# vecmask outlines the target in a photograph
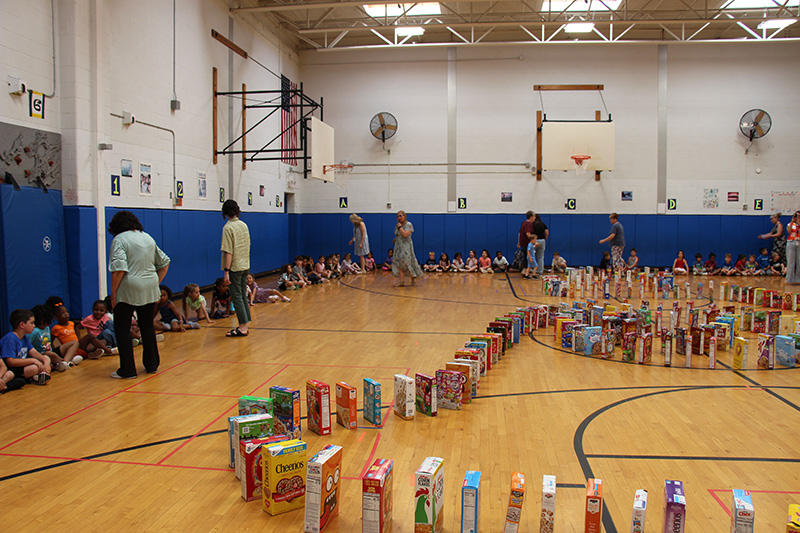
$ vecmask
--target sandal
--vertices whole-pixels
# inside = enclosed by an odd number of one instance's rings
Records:
[[[244,337],[248,336],[249,333],[244,333],[240,331],[238,327],[229,331],[226,335],[228,337]]]

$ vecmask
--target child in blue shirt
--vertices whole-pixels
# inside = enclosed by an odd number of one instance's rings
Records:
[[[33,333],[35,327],[33,313],[29,310],[18,309],[11,313],[10,320],[13,330],[0,339],[0,355],[5,365],[13,374],[15,378],[22,378],[39,385],[45,385],[50,381],[51,363],[50,358],[37,352],[25,335]]]
[[[43,355],[48,356],[51,360],[53,369],[62,372],[68,369],[70,365],[62,358],[58,349],[52,346],[52,337],[50,326],[53,320],[53,312],[49,305],[36,305],[30,310],[33,314],[35,326],[32,333],[26,336],[36,351]]]
[[[768,275],[771,264],[770,257],[768,253],[767,248],[763,247],[760,250],[760,255],[756,258],[757,268],[756,275]]]
[[[536,254],[535,250],[539,245],[538,241],[537,243],[538,237],[534,234],[530,234],[530,241],[527,247],[528,262],[528,266],[524,269],[523,274],[523,279],[536,279],[539,277],[537,274],[529,275],[530,271],[538,267],[538,264],[536,260]]]

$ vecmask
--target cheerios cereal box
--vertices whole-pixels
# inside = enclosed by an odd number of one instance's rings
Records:
[[[524,502],[525,490],[525,477],[523,473],[515,471],[512,475],[511,488],[505,523],[503,533],[517,533],[519,529],[519,525],[521,520],[522,506]]]
[[[400,374],[394,374],[394,405],[393,410],[395,415],[405,420],[412,420],[415,416],[415,384],[413,379],[407,376]],[[476,366],[479,363],[475,362]]]
[[[587,482],[587,491],[585,513],[585,533],[600,533],[602,526],[603,490],[602,479],[589,478]]]
[[[330,387],[326,383],[316,380],[309,380],[306,382],[307,404],[307,420],[309,429],[320,435],[329,435],[331,432],[330,399]]]
[[[357,389],[345,382],[339,382],[335,384],[336,394],[336,419],[338,424],[348,429],[355,429],[357,426]]]
[[[749,341],[742,337],[735,337],[733,343],[733,351],[732,368],[736,370],[740,370],[746,367],[748,351]]]
[[[236,465],[241,468],[239,477],[241,481],[241,496],[246,501],[262,500],[263,482],[262,476],[263,470],[261,455],[261,449],[263,445],[267,445],[278,442],[288,440],[287,435],[275,435],[262,439],[246,439],[240,441],[240,452],[241,460],[239,465]]]
[[[554,533],[554,526],[556,494],[556,476],[550,475],[544,475],[542,483],[542,500],[540,518],[540,533]]]
[[[238,401],[238,409],[239,415],[260,414],[267,414],[274,415],[273,400],[270,398],[266,398],[250,396],[241,396]]]
[[[369,378],[364,378],[363,383],[364,392],[363,403],[363,416],[366,421],[376,425],[381,425],[382,416],[381,405],[381,384],[376,380]]]
[[[480,489],[481,471],[466,471],[462,486],[461,533],[478,533],[480,526]]]
[[[438,412],[438,395],[436,378],[422,373],[415,374],[415,389],[416,409],[423,414],[430,416],[437,416]]]
[[[262,446],[263,484],[263,506],[265,511],[271,515],[276,515],[305,507],[307,446],[305,442],[295,439],[266,446]]]
[[[753,533],[755,512],[751,492],[739,489],[733,489],[732,494],[731,519],[731,533]]]
[[[427,457],[416,471],[414,476],[415,482],[414,533],[439,533],[443,530],[444,476],[443,459],[438,457]]]
[[[392,530],[393,484],[393,461],[384,459],[376,459],[362,477],[362,533],[386,533]]]
[[[273,401],[274,415],[274,428],[276,434],[285,434],[294,439],[301,439],[301,393],[299,389],[294,389],[282,386],[272,386],[269,391],[270,397]]]
[[[307,461],[306,479],[305,524],[304,529],[305,533],[319,533],[339,514],[340,485],[343,451],[341,446],[329,444]]]

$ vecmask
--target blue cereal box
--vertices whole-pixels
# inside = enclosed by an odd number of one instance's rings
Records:
[[[365,420],[376,425],[381,425],[381,384],[373,379],[365,378],[363,382],[364,387],[363,410],[363,415]]]
[[[274,428],[276,434],[285,434],[291,439],[301,439],[301,394],[299,389],[294,389],[282,386],[272,386],[269,391],[270,397],[273,401],[274,417]]]
[[[602,349],[602,326],[592,326],[584,328],[583,332],[585,341],[584,342],[584,355],[601,355]]]
[[[791,337],[783,335],[777,335],[775,338],[775,344],[776,360],[779,365],[787,367],[796,367],[796,357],[795,340]]]
[[[755,512],[751,494],[748,490],[734,489],[732,492],[731,520],[731,533],[753,533],[754,529],[754,518]]]
[[[480,504],[480,489],[481,471],[467,471],[462,486],[461,533],[477,533],[479,529],[480,516],[479,512]]]

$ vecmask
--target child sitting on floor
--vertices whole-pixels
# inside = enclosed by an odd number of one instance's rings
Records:
[[[63,304],[57,303],[55,309],[54,316],[57,323],[51,327],[52,336],[60,342],[58,349],[62,358],[75,366],[81,363],[85,357],[89,359],[97,359],[105,353],[111,355],[111,350],[104,342],[99,340],[88,332],[79,339],[75,331],[74,323],[69,320],[69,312]]]
[[[731,276],[736,274],[735,265],[732,260],[732,256],[730,253],[726,253],[724,257],[724,261],[720,268],[720,275]]]
[[[382,270],[387,271],[391,270],[392,268],[393,254],[393,249],[389,249],[387,252],[387,258],[382,267]]]
[[[300,280],[293,273],[291,264],[286,263],[282,268],[278,281],[278,288],[280,291],[291,290],[296,290],[300,288],[305,287],[305,283]]]
[[[172,300],[173,293],[169,287],[165,285],[160,285],[160,299],[155,303],[154,315],[161,315],[154,318],[154,327],[156,331],[186,332],[186,325],[192,329],[197,329],[201,326],[196,322],[187,322]]]
[[[708,260],[704,264],[704,272],[708,275],[718,275],[721,271],[721,267],[718,267],[715,260],[716,256],[714,252],[710,252],[708,256]]]
[[[786,267],[785,263],[780,260],[780,256],[778,252],[772,252],[772,258],[771,263],[769,269],[769,275],[785,276],[786,271]]]
[[[468,257],[465,264],[465,272],[476,272],[478,269],[478,261],[475,250],[470,250]]]
[[[37,352],[50,358],[54,370],[62,372],[68,369],[70,365],[62,359],[59,352],[52,345],[52,339],[50,325],[53,319],[53,315],[52,310],[49,306],[40,304],[33,307],[31,310],[33,314],[35,326],[32,333],[26,336]]]
[[[509,264],[506,258],[502,255],[501,251],[497,251],[496,256],[492,263],[492,266],[495,272],[504,272],[508,271]]]
[[[638,255],[636,248],[631,248],[630,255],[628,261],[625,267],[626,272],[629,271],[634,275],[638,273],[638,264],[639,260]]]
[[[735,267],[736,275],[745,275],[746,269],[746,256],[743,254],[739,254]]]
[[[610,269],[611,264],[611,259],[610,252],[604,250],[603,255],[600,264],[599,268],[601,271]]]
[[[567,270],[567,264],[565,258],[561,257],[559,252],[555,251],[553,255],[552,265],[552,269],[554,274],[563,273]]]
[[[756,275],[757,271],[757,264],[755,254],[750,254],[746,263],[745,262],[745,266],[743,275],[750,276]]]
[[[705,274],[704,265],[702,258],[702,254],[697,253],[695,257],[695,261],[693,265],[692,270],[694,275],[700,275]]]
[[[454,255],[454,258],[451,264],[451,271],[457,272],[461,272],[465,271],[465,265],[460,252],[456,252]]]
[[[376,264],[372,252],[368,252],[368,253],[365,260],[365,265],[366,271],[371,271],[376,270]]]
[[[198,322],[205,318],[209,324],[215,323],[209,315],[206,306],[206,300],[200,292],[200,288],[197,284],[191,283],[184,287],[182,302],[183,315],[188,322]]]
[[[110,354],[106,352],[107,355],[113,354],[117,354],[116,344],[116,335],[114,331],[114,326],[105,303],[103,300],[98,300],[93,303],[92,310],[92,314],[87,316],[81,321],[81,325],[91,334],[95,336],[98,340],[105,341],[107,347],[111,349]]]
[[[767,248],[763,247],[759,250],[760,254],[756,259],[757,267],[756,271],[756,275],[769,275],[770,263],[771,263]]]
[[[324,255],[320,255],[316,264],[315,263],[314,271],[320,280],[324,282],[329,280],[331,273],[327,266],[326,259]]]
[[[438,263],[435,257],[435,252],[430,250],[428,258],[423,265],[423,272],[432,272],[441,271]]]
[[[443,252],[440,257],[439,262],[439,271],[444,272],[449,272],[451,265],[451,263],[447,254]]]
[[[287,297],[283,295],[277,290],[269,288],[260,288],[251,273],[247,275],[247,292],[250,305],[254,305],[257,303],[274,303],[278,301],[290,302],[291,300]]]
[[[32,333],[35,326],[33,314],[30,310],[16,309],[10,315],[10,320],[13,330],[0,339],[0,355],[6,368],[13,373],[14,378],[22,378],[38,385],[45,385],[50,381],[51,363],[49,357],[40,354],[31,344],[26,335]],[[3,373],[3,382],[8,383],[5,373]]]
[[[679,250],[677,257],[673,262],[672,271],[674,275],[684,275],[688,274],[689,267],[687,262],[685,258],[683,250]]]
[[[230,316],[231,306],[231,296],[228,284],[226,284],[224,278],[217,278],[215,281],[214,289],[212,293],[212,298],[210,311],[213,319],[218,319],[227,318]]]
[[[478,258],[478,268],[481,273],[494,273],[492,266],[492,261],[489,255],[488,250],[484,249],[481,254],[480,258]]]
[[[341,268],[343,275],[354,274],[361,274],[362,270],[358,264],[352,261],[352,255],[348,251],[345,255],[341,263]]]

